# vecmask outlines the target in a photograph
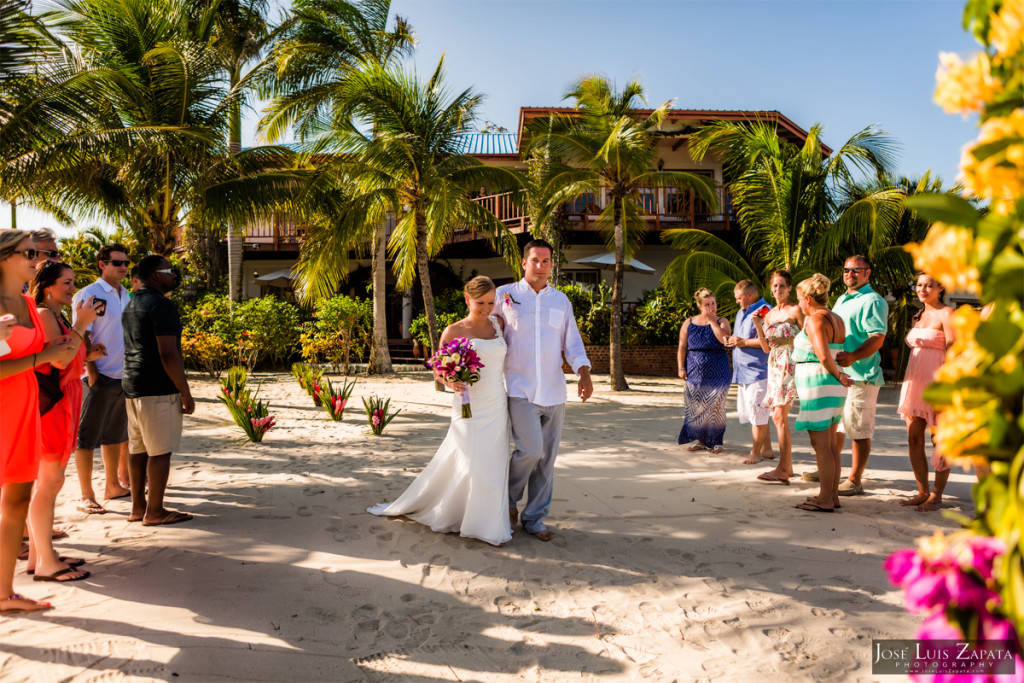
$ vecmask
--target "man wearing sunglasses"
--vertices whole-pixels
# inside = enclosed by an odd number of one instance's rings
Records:
[[[887,302],[868,285],[871,272],[871,263],[865,256],[855,255],[846,260],[843,270],[843,281],[848,290],[836,300],[833,310],[845,322],[846,334],[843,351],[837,354],[836,361],[854,381],[854,385],[849,388],[842,421],[838,426],[837,447],[841,453],[847,434],[853,440],[851,473],[848,478],[840,483],[838,493],[844,496],[864,494],[862,479],[869,458],[875,423],[875,414],[879,389],[884,382],[879,351],[884,341],[887,330],[889,308]]]
[[[37,271],[50,262],[62,262],[62,256],[58,248],[56,236],[54,232],[47,228],[42,228],[32,232],[31,237],[35,244],[36,249],[39,253],[40,259],[37,264]]]
[[[127,418],[122,380],[124,364],[124,342],[121,316],[130,299],[128,290],[120,284],[130,271],[127,250],[122,244],[113,243],[100,248],[97,257],[101,276],[95,282],[79,290],[74,297],[72,311],[76,310],[78,302],[93,297],[104,302],[104,311],[86,328],[90,343],[105,345],[107,355],[86,364],[86,374],[83,378],[83,402],[78,442],[75,457],[82,497],[77,509],[90,514],[101,514],[107,511],[98,501],[93,486],[93,457],[96,447],[100,448],[105,470],[104,497],[109,500],[128,496]]]
[[[165,256],[150,255],[142,258],[138,266],[138,276],[142,286],[124,312],[123,320],[125,341],[124,386],[127,402],[132,508],[128,521],[141,521],[143,526],[176,524],[192,519],[192,515],[164,508],[164,497],[168,480],[172,453],[179,450],[184,414],[192,414],[196,408],[184,371],[181,349],[181,321],[176,305],[165,296],[178,286],[178,278]]]

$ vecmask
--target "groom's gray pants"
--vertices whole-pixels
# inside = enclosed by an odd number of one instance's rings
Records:
[[[516,508],[528,486],[527,504],[521,515],[523,527],[529,533],[533,534],[546,529],[543,521],[549,511],[553,495],[554,466],[563,427],[565,403],[547,407],[535,405],[522,398],[510,397],[508,403],[514,446],[509,469],[509,508]]]

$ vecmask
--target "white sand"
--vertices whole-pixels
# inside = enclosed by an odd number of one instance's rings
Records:
[[[591,402],[569,402],[550,525],[558,537],[546,544],[520,531],[502,548],[432,531],[408,520],[380,519],[363,512],[368,505],[396,497],[430,458],[447,430],[448,397],[434,392],[426,373],[385,379],[361,377],[344,423],[330,422],[286,375],[269,376],[263,386],[279,424],[262,445],[241,445],[211,382],[192,378],[198,404],[173,465],[167,506],[195,513],[193,522],[160,528],[127,523],[128,500],[109,502],[110,514],[88,516],[73,509],[78,487],[72,465],[57,513],[72,535],[57,545],[64,554],[87,558],[91,579],[63,585],[31,581],[20,562],[16,590],[56,604],[51,612],[0,619],[0,679],[8,682],[73,680],[296,681],[700,680],[870,680],[871,638],[911,638],[919,620],[901,609],[901,594],[890,586],[880,566],[886,555],[939,528],[954,530],[958,524],[938,513],[918,513],[895,502],[913,490],[902,421],[895,415],[896,389],[883,389],[866,496],[846,499],[838,514],[813,514],[793,509],[816,485],[771,486],[753,481],[767,467],[739,465],[750,445],[750,430],[737,424],[731,398],[725,454],[689,453],[675,443],[681,419],[680,381],[633,377],[631,393],[613,394],[602,377]],[[380,438],[369,435],[359,396],[388,395],[403,412]],[[971,514],[970,475],[956,468],[947,491],[947,508]],[[815,468],[805,432],[795,437],[797,472]]]

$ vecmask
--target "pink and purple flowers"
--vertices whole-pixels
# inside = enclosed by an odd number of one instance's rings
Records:
[[[469,339],[464,337],[458,337],[442,347],[427,361],[427,365],[433,369],[438,377],[450,382],[462,382],[467,385],[472,385],[480,380],[480,369],[485,367],[477,353],[473,348]],[[468,389],[462,393],[462,418],[472,418],[472,413]]]

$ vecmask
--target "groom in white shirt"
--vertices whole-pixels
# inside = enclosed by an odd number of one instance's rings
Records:
[[[564,294],[547,284],[552,268],[552,246],[544,240],[532,240],[524,246],[523,280],[497,288],[495,313],[505,319],[504,337],[508,347],[504,369],[514,447],[509,470],[509,509],[512,525],[519,521],[518,503],[528,489],[527,503],[522,513],[523,529],[543,541],[550,541],[554,536],[542,522],[549,512],[553,494],[554,464],[561,436],[566,398],[566,383],[562,365],[562,353],[578,377],[578,396],[585,402],[593,392],[589,360],[576,324],[571,304]]]

